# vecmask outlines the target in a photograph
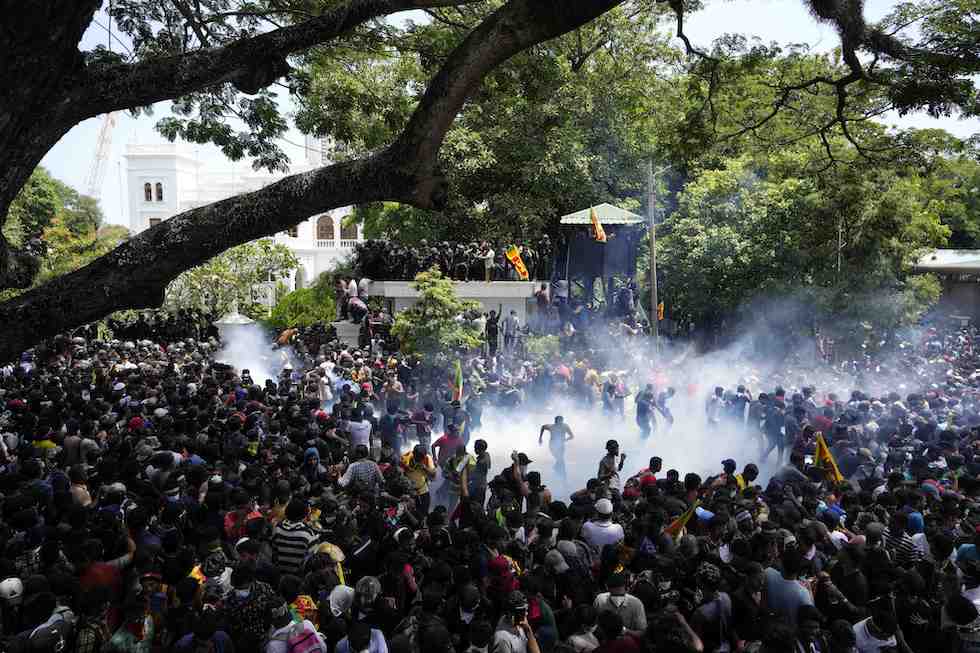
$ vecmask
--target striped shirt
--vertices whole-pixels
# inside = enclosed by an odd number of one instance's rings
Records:
[[[907,568],[912,566],[921,561],[922,557],[921,551],[917,548],[913,539],[907,532],[903,531],[897,536],[891,535],[890,529],[886,529],[884,533],[884,540],[886,549],[892,554],[893,562],[899,566]]]
[[[317,540],[318,536],[310,526],[302,522],[283,521],[274,529],[272,537],[273,559],[279,570],[285,574],[297,574],[302,568],[305,558],[313,543]]]

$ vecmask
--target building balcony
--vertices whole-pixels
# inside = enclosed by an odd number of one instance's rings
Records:
[[[351,249],[355,247],[359,241],[355,239],[342,239],[338,240],[334,239],[316,239],[316,249],[329,248],[338,248]]]

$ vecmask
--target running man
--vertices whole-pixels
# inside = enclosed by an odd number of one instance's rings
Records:
[[[640,429],[642,439],[647,439],[650,435],[652,430],[656,430],[656,419],[654,411],[656,399],[653,384],[647,384],[644,390],[636,395],[635,401],[636,405],[636,421]]]
[[[573,432],[568,425],[564,423],[563,416],[555,416],[555,420],[553,424],[542,425],[539,435],[539,445],[543,444],[543,436],[546,430],[550,433],[549,447],[552,455],[555,461],[555,471],[563,480],[565,477],[565,445],[574,438]]]

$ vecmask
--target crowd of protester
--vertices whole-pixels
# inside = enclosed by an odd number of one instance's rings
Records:
[[[971,334],[916,344],[917,355],[945,371],[902,393],[854,390],[849,396],[769,378],[708,392],[703,412],[674,415],[668,383],[610,373],[594,360],[568,355],[532,364],[509,354],[465,357],[457,377],[450,366],[347,347],[311,334],[279,376],[256,383],[250,371],[215,361],[216,340],[107,340],[60,337],[0,369],[0,605],[3,651],[358,653],[605,653],[719,651],[807,652],[980,651],[980,386]],[[569,496],[552,496],[547,477],[523,451],[492,461],[482,419],[486,411],[520,411],[526,403],[561,396],[602,407],[613,431],[633,427],[619,417],[632,414],[652,454],[667,424],[676,439],[694,422],[724,438],[747,434],[760,444],[744,461],[726,460],[709,476],[667,468],[658,456],[631,468],[608,433],[575,432],[559,419],[547,426],[553,456],[573,437],[606,445],[595,476]],[[839,478],[817,450],[819,432],[835,457]],[[775,472],[763,480],[758,467],[778,456]]]

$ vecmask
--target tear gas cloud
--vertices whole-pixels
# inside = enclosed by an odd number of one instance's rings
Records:
[[[259,385],[264,385],[265,381],[270,379],[275,380],[282,369],[287,366],[298,369],[299,363],[291,347],[275,348],[268,333],[257,323],[230,326],[222,331],[222,347],[215,356],[216,361],[230,365],[240,372],[244,369],[248,369],[254,382]]]
[[[475,439],[486,439],[492,460],[491,475],[495,475],[510,464],[511,451],[524,452],[532,461],[528,470],[541,472],[542,481],[557,499],[565,499],[595,476],[608,439],[616,439],[627,459],[620,476],[623,481],[647,466],[651,456],[663,458],[663,471],[676,468],[682,477],[691,471],[705,477],[721,472],[721,460],[734,458],[740,471],[749,462],[759,465],[761,483],[766,483],[776,468],[776,450],[762,460],[762,437],[754,427],[742,429],[725,423],[709,426],[705,413],[705,400],[716,385],[731,391],[743,384],[753,397],[781,386],[790,394],[806,385],[815,386],[818,402],[833,392],[845,400],[853,389],[861,389],[876,396],[895,390],[903,395],[920,390],[946,374],[949,366],[925,366],[911,354],[914,345],[896,348],[891,356],[878,355],[869,372],[857,375],[818,362],[818,351],[813,338],[799,339],[788,345],[778,326],[810,309],[804,302],[784,297],[754,311],[754,318],[735,329],[738,337],[723,347],[704,354],[695,353],[694,346],[663,344],[659,357],[651,357],[649,339],[614,339],[615,348],[604,353],[605,362],[600,371],[624,372],[631,395],[626,398],[625,416],[605,414],[598,399],[594,405],[565,397],[552,397],[540,403],[530,398],[511,411],[486,406],[480,430],[470,436],[469,452]],[[248,368],[256,384],[277,376],[285,364],[301,370],[301,363],[290,348],[273,349],[268,335],[257,324],[233,328],[216,358],[240,369]],[[673,386],[677,393],[668,403],[675,420],[670,426],[658,412],[656,430],[644,440],[635,419],[635,394],[647,383],[653,383],[658,390]],[[556,473],[546,432],[542,444],[537,444],[541,425],[553,423],[555,415],[562,415],[575,437],[565,448],[565,478]],[[909,328],[900,339],[918,345],[926,331]]]
[[[482,430],[473,437],[486,439],[494,463],[493,474],[509,464],[512,450],[523,451],[533,462],[528,469],[538,470],[555,497],[564,499],[595,476],[608,439],[616,439],[627,459],[620,476],[623,481],[647,466],[652,455],[663,459],[663,472],[676,468],[682,477],[692,471],[703,478],[720,473],[722,459],[735,459],[740,472],[750,461],[760,468],[759,482],[766,483],[777,467],[776,450],[763,460],[764,438],[754,426],[708,425],[704,402],[717,385],[729,391],[743,384],[753,397],[781,386],[788,394],[813,385],[818,403],[832,393],[846,401],[853,389],[878,397],[894,391],[904,396],[940,385],[955,369],[940,358],[922,357],[920,344],[927,338],[925,327],[907,327],[890,336],[890,349],[833,366],[821,361],[815,338],[787,339],[784,325],[812,320],[813,306],[794,295],[755,301],[750,317],[738,325],[736,338],[722,348],[698,355],[692,345],[664,345],[658,358],[651,357],[647,340],[618,339],[604,369],[626,372],[632,394],[626,398],[626,417],[604,413],[598,400],[594,406],[563,398],[538,405],[529,400],[513,412],[484,411]],[[650,437],[643,440],[635,420],[635,394],[647,383],[653,383],[658,391],[670,386],[677,394],[667,403],[675,419],[671,427],[658,412],[657,427]],[[555,470],[546,432],[542,445],[537,444],[540,425],[552,423],[556,415],[562,415],[576,437],[565,449],[566,478],[560,479]],[[857,322],[848,329],[864,329]]]

